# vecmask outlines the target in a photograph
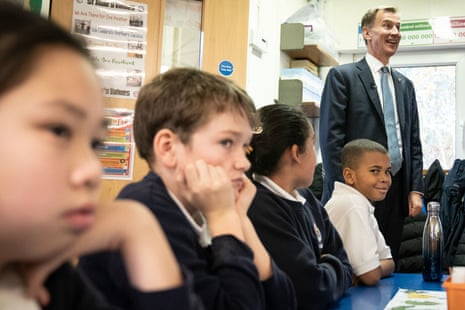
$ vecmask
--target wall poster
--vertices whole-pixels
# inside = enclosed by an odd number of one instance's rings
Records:
[[[145,76],[145,71],[144,67],[146,51],[147,14],[147,4],[122,0],[74,0],[72,32],[81,36],[85,39],[98,68],[97,72],[102,79],[103,95],[107,97],[135,99],[143,83]]]
[[[133,141],[133,122],[134,112],[133,110],[117,108],[105,108],[105,118],[108,122],[108,131],[106,140],[103,145],[99,148],[98,153],[100,161],[103,167],[103,179],[122,179],[127,180],[132,178],[135,145]]]

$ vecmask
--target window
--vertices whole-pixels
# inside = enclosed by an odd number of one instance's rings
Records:
[[[465,54],[462,47],[450,46],[446,48],[415,48],[400,50],[391,60],[391,65],[403,72],[412,80],[415,86],[419,111],[424,160],[424,169],[428,169],[433,159],[438,158],[442,167],[447,170],[451,168],[455,159],[465,159],[465,87],[458,87],[465,84]]]
[[[396,68],[414,82],[420,121],[421,138],[423,150],[423,163],[424,169],[427,169],[435,159],[439,159],[442,166],[446,165],[448,167],[453,162],[456,157],[455,147],[456,143],[456,136],[455,132],[456,116],[455,108],[456,104],[456,87],[455,83],[456,79],[456,65],[434,65],[432,66],[398,67]]]
[[[202,1],[192,0],[166,0],[165,9],[165,16],[164,20],[163,37],[161,67],[161,73],[173,67],[200,67],[201,49],[201,29],[202,7]]]

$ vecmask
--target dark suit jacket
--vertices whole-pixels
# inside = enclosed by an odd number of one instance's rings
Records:
[[[341,151],[346,142],[360,138],[365,138],[373,140],[387,147],[387,140],[382,109],[375,82],[365,58],[355,63],[346,64],[333,68],[329,71],[322,96],[320,111],[320,140],[324,171],[324,183],[323,204],[330,197],[336,180],[343,182],[341,163]],[[423,169],[417,105],[413,83],[406,77],[396,70],[392,70],[395,92],[397,109],[401,130],[403,149],[403,186],[402,200],[407,202],[407,196],[410,191],[423,192],[422,168]],[[405,203],[403,214],[408,216],[408,204]]]

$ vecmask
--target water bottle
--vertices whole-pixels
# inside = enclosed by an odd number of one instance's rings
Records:
[[[426,281],[441,281],[442,275],[442,270],[443,238],[443,233],[442,226],[439,215],[440,206],[439,202],[429,202],[427,205],[427,218],[424,225],[422,245],[423,261],[423,279]]]

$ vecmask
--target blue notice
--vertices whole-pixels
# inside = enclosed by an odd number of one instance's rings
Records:
[[[221,75],[228,77],[232,75],[234,70],[234,66],[231,61],[225,60],[224,60],[219,63],[218,70]]]

